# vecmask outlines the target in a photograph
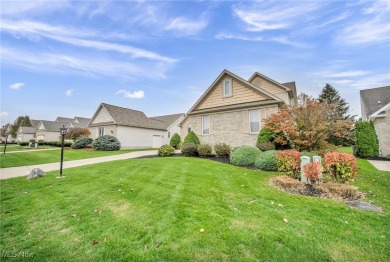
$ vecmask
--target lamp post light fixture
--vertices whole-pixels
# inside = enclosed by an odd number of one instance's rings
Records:
[[[10,134],[11,133],[7,132],[5,137],[5,141],[4,152],[3,152],[5,155],[6,151],[6,150],[8,138]]]
[[[60,178],[62,178],[63,162],[63,158],[64,144],[64,140],[67,130],[67,128],[63,125],[64,126],[60,128],[61,140],[61,154],[60,171]]]

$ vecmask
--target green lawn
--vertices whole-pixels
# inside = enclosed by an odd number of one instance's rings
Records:
[[[258,172],[202,159],[188,158],[155,158],[117,161],[65,170],[65,179],[55,178],[58,172],[50,172],[47,177],[29,182],[23,177],[1,181],[1,221],[0,240],[1,252],[32,254],[35,261],[230,261],[390,261],[390,204],[389,200],[390,172],[379,172],[364,160],[358,160],[361,167],[356,185],[369,194],[368,198],[384,208],[384,214],[357,210],[336,201],[295,195],[280,191],[267,183],[268,179],[277,173]],[[202,227],[205,233],[199,233]]]
[[[60,160],[61,150],[47,150],[45,151],[37,151],[29,152],[4,154],[0,154],[0,168],[13,167],[30,165],[39,164],[59,162]],[[148,150],[152,150],[151,148],[147,149],[129,149],[114,151],[96,151],[84,149],[78,149],[76,150],[68,148],[64,150],[64,161],[75,160],[90,158],[105,156],[113,155],[122,154],[135,151]]]
[[[35,148],[17,145],[7,145],[6,152],[19,151],[26,151],[26,152],[30,150],[50,149],[59,149],[59,147],[41,146],[40,146],[37,148]],[[0,146],[0,153],[1,155],[4,151],[4,145],[2,146]]]

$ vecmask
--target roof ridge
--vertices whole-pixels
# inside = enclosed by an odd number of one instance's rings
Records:
[[[115,107],[124,109],[128,110],[137,111],[135,112],[140,112],[146,115],[143,111],[133,109],[120,106],[109,104],[105,103],[101,103],[102,105],[106,105]]]

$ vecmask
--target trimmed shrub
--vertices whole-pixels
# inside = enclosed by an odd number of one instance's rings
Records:
[[[294,149],[290,149],[292,150],[287,150],[279,151],[275,156],[276,164],[277,162],[278,171],[279,171],[287,173],[285,174],[294,178],[299,178],[300,174],[299,172],[300,170],[300,152]]]
[[[306,176],[311,183],[311,184],[315,184],[315,182],[320,180],[322,177],[322,170],[323,172],[322,164],[318,162],[311,162],[313,163],[309,163],[303,166],[304,176]]]
[[[214,144],[214,149],[216,153],[217,157],[229,157],[231,152],[231,148],[228,144],[224,143],[219,143],[215,145]]]
[[[356,177],[358,169],[356,159],[353,155],[347,153],[332,152],[325,154],[324,158],[325,166],[326,170],[330,173],[330,175],[333,179],[335,181],[343,183],[351,181]]]
[[[390,160],[390,154],[389,154],[385,156],[385,158]]]
[[[30,143],[28,142],[19,142],[19,145],[22,146],[26,146]]]
[[[181,140],[180,136],[176,133],[171,137],[170,144],[170,145],[176,149],[180,148],[179,147],[179,143],[180,145]]]
[[[256,146],[262,151],[264,151],[275,150],[275,145],[273,143],[269,142],[257,142]]]
[[[190,131],[185,138],[183,144],[189,143],[191,142],[195,144],[195,145],[199,145],[200,143],[199,139],[196,134],[192,131]]]
[[[186,156],[195,156],[197,153],[197,145],[195,143],[191,142],[187,143],[185,143],[182,147],[181,152]]]
[[[275,133],[271,130],[266,128],[262,128],[258,136],[257,143],[272,142],[273,142],[275,137]]]
[[[104,135],[94,140],[94,141],[92,144],[95,149],[99,151],[112,151],[119,150],[121,146],[120,142],[119,141],[116,137],[108,135]]]
[[[158,150],[158,155],[162,157],[174,155],[175,153],[175,148],[170,145],[165,145],[161,146]]]
[[[183,144],[183,142],[180,142],[178,146],[178,150],[179,148],[181,151]]]
[[[277,171],[277,164],[275,159],[276,151],[274,150],[269,150],[271,151],[262,152],[257,156],[254,163],[256,167],[262,170],[269,171]]]
[[[378,140],[372,121],[368,122],[369,121],[362,121],[355,124],[355,155],[359,157],[365,158],[370,157],[377,157],[379,154],[379,145]]]
[[[197,147],[198,156],[199,155],[201,157],[206,157],[210,155],[211,155],[212,149],[212,147],[208,144],[202,144]]]
[[[91,138],[79,138],[79,139],[75,141],[76,142],[72,144],[72,148],[75,149],[79,149],[89,147],[87,146],[93,143],[93,139]]]
[[[233,152],[230,157],[230,161],[233,165],[242,166],[249,166],[254,165],[255,160],[258,155],[259,155],[261,151],[256,147],[242,146],[244,147],[240,147],[233,151]]]

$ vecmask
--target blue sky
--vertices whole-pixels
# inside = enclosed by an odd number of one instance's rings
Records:
[[[1,123],[13,122],[18,115],[28,115],[33,119],[53,120],[58,116],[72,117],[76,116],[91,117],[101,102],[117,105],[143,111],[149,116],[186,112],[225,68],[244,78],[248,78],[257,71],[279,82],[296,81],[298,91],[317,96],[326,82],[332,84],[350,105],[352,114],[360,115],[359,89],[390,85],[390,1],[258,1],[254,2],[222,1],[168,1],[164,2],[132,1],[13,1],[1,0]]]

